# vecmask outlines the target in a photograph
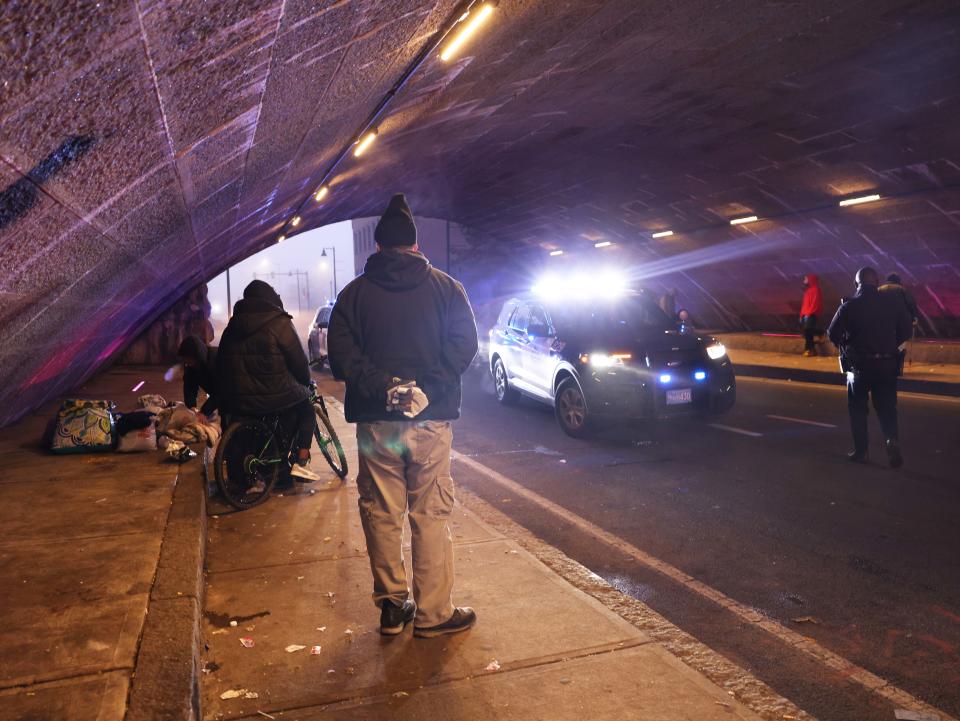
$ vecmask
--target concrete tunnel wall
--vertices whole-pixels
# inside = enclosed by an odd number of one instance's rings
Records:
[[[493,18],[460,58],[446,64],[431,56],[396,96],[379,125],[380,137],[366,157],[345,160],[327,180],[331,191],[323,203],[306,203],[298,230],[380,212],[391,192],[405,190],[417,214],[454,219],[472,229],[477,269],[542,263],[549,248],[563,248],[566,266],[587,267],[600,257],[634,269],[651,287],[678,289],[681,302],[706,326],[756,329],[793,327],[802,273],[820,273],[830,302],[850,290],[850,276],[863,263],[901,272],[918,297],[928,335],[959,336],[960,284],[960,7],[952,0],[810,1],[795,4],[695,0],[502,0]],[[230,0],[195,4],[145,0],[7,3],[0,31],[0,425],[65,391],[112,359],[155,317],[191,288],[273,241],[418,53],[463,10],[454,0]],[[872,191],[885,196],[882,202],[839,210],[838,199]],[[728,219],[748,213],[767,220],[731,229]],[[653,240],[652,231],[674,229],[672,238]],[[592,247],[600,237],[616,244],[600,252]]]

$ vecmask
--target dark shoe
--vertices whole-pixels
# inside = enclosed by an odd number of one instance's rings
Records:
[[[868,462],[868,456],[867,451],[853,450],[848,453],[847,457],[849,461],[857,463],[864,463]]]
[[[886,448],[890,467],[895,469],[901,467],[903,464],[903,460],[898,441],[893,439],[888,439],[886,442]]]
[[[381,607],[380,632],[383,635],[399,635],[404,629],[405,625],[411,622],[414,618],[416,610],[416,604],[411,600],[405,600],[401,607],[389,600],[384,600]]]
[[[457,607],[448,621],[438,625],[429,627],[414,627],[414,636],[422,638],[430,638],[449,634],[453,634],[468,630],[476,623],[477,616],[474,610],[469,607]]]

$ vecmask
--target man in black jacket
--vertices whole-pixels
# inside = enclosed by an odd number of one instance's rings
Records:
[[[898,468],[903,462],[898,439],[898,424],[896,404],[896,379],[900,372],[900,346],[909,339],[912,320],[902,299],[892,294],[878,292],[879,276],[873,268],[860,268],[856,276],[857,294],[853,299],[841,304],[828,329],[828,337],[841,351],[842,364],[847,373],[848,393],[848,404],[854,447],[847,457],[853,462],[866,462],[868,452],[868,432],[867,428],[868,400],[871,395],[886,441],[886,449],[891,467]]]
[[[450,464],[452,437],[451,421],[460,417],[461,376],[469,367],[479,347],[474,317],[462,285],[430,264],[418,250],[415,223],[403,195],[393,196],[374,233],[379,251],[368,259],[364,272],[339,294],[328,329],[328,355],[334,376],[346,381],[346,419],[357,424],[359,455],[359,505],[373,575],[375,603],[381,608],[380,631],[386,635],[400,634],[407,623],[414,620],[414,635],[424,638],[468,630],[477,619],[473,609],[452,605],[453,549],[448,520],[454,501]],[[413,601],[410,598],[402,556],[401,536],[404,513],[408,511],[412,534]]]
[[[217,356],[218,382],[221,410],[225,413],[247,416],[258,416],[280,413],[294,417],[297,429],[297,460],[290,475],[305,481],[316,481],[321,477],[309,467],[310,452],[316,420],[307,387],[311,381],[308,362],[290,315],[285,312],[280,297],[270,285],[260,280],[254,280],[245,288],[242,299],[235,304],[232,317],[222,335]]]
[[[182,340],[178,352],[178,357],[183,366],[183,394],[185,406],[196,409],[200,389],[207,393],[207,398],[199,411],[200,415],[206,418],[216,411],[218,407],[216,388],[217,380],[216,361],[218,349],[212,346],[207,346],[199,336],[189,335]]]

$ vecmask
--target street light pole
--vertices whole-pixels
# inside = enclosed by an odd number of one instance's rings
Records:
[[[322,248],[321,257],[326,257],[328,249],[332,251],[333,275],[333,299],[335,300],[338,289],[336,267],[336,250],[335,246],[327,246]]]

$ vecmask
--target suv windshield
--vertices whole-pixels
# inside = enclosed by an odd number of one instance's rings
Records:
[[[617,336],[630,335],[652,330],[665,330],[675,328],[675,324],[653,300],[645,296],[631,296],[608,301],[601,301],[590,304],[562,306],[550,309],[555,325],[577,334]]]

